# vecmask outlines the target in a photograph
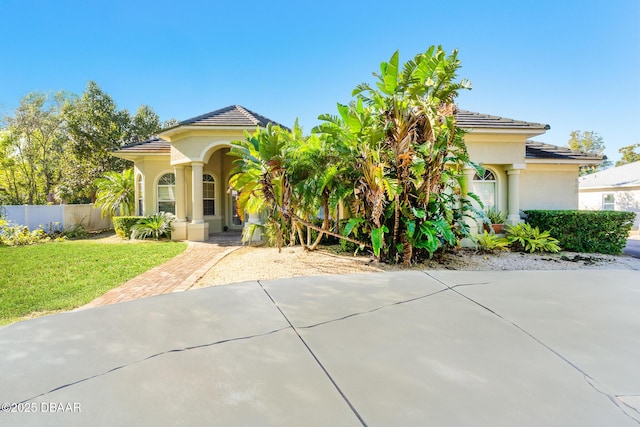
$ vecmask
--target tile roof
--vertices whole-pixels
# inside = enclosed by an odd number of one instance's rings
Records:
[[[457,125],[463,128],[470,128],[474,129],[481,128],[506,129],[520,129],[543,130],[549,130],[550,126],[547,124],[536,123],[517,120],[473,112],[465,110],[459,110],[456,114]]]
[[[640,186],[640,161],[617,167],[607,169],[583,176],[579,178],[579,188],[600,187],[619,187]]]
[[[569,149],[566,147],[562,147],[535,141],[526,141],[526,159],[562,159],[585,160],[597,160],[595,161],[603,160],[603,156]]]
[[[281,127],[287,128],[276,122],[239,105],[232,105],[207,113],[182,121],[176,127],[185,125],[194,126],[227,126],[250,127],[266,127],[268,123],[272,123]]]
[[[170,129],[174,129],[184,126],[212,126],[231,127],[236,126],[241,128],[258,126],[265,127],[270,123],[286,128],[286,127],[276,122],[239,105],[232,105],[185,120]],[[516,129],[548,130],[550,125],[522,121],[463,110],[459,110],[456,114],[458,126],[465,128]],[[565,158],[587,159],[586,153],[571,152],[571,150],[540,143],[535,143],[527,141],[527,158]],[[170,153],[170,145],[168,141],[158,137],[153,137],[146,140],[125,145],[121,147],[119,151],[129,153]],[[588,159],[596,159],[592,157]]]
[[[274,124],[286,129],[288,128],[276,122],[239,105],[232,105],[207,113],[182,121],[178,125],[165,130],[176,129],[183,126],[206,126],[233,127],[246,128],[265,127],[270,123]],[[169,153],[171,145],[168,141],[158,137],[152,137],[146,140],[128,144],[121,147],[117,152],[130,153]]]
[[[117,150],[118,152],[135,153],[156,153],[161,154],[166,153],[170,153],[171,146],[169,142],[161,138],[157,137],[151,137],[149,139],[124,145]]]

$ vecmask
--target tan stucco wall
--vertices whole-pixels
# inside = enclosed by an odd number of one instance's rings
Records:
[[[548,164],[527,164],[525,169],[521,171],[520,180],[520,209],[524,210],[529,209],[578,209],[578,165]]]
[[[240,130],[209,130],[207,131],[193,131],[182,134],[178,138],[170,140],[172,144],[171,155],[171,165],[186,163],[193,161],[201,161],[206,163],[209,155],[220,147],[228,146],[234,141],[244,139],[244,131]]]
[[[153,214],[157,212],[157,185],[160,177],[166,173],[174,173],[174,168],[169,163],[169,155],[164,156],[154,156],[144,157],[136,160],[134,169],[136,180],[141,173],[144,177],[143,184],[143,197],[144,213],[137,213],[143,215]],[[137,205],[138,196],[136,187],[136,207]]]
[[[469,155],[472,161],[480,163],[491,164],[505,164],[524,163],[526,151],[525,147],[526,135],[490,133],[474,133],[472,132],[465,135],[465,141]]]

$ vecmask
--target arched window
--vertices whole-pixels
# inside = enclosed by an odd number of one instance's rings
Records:
[[[137,182],[137,205],[138,209],[137,214],[143,217],[144,213],[144,192],[143,177],[142,175],[138,175]]]
[[[215,180],[213,176],[205,173],[203,176],[203,215],[215,215]]]
[[[484,205],[484,209],[487,210],[493,208],[497,208],[496,201],[496,178],[493,172],[486,168],[484,174],[481,176],[476,173],[473,182],[473,192],[479,196]]]
[[[158,183],[157,189],[158,207],[158,212],[167,212],[175,214],[175,175],[172,173],[167,173],[161,177]]]

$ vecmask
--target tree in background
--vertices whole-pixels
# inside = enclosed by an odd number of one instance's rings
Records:
[[[130,118],[128,128],[125,132],[123,142],[127,143],[145,140],[150,137],[157,134],[163,128],[158,115],[152,108],[147,105],[141,105],[136,112],[134,116]]]
[[[0,123],[0,186],[4,203],[15,204],[44,204],[55,199],[69,203],[79,203],[93,201],[96,192],[95,181],[109,171],[121,172],[128,166],[128,162],[111,156],[111,151],[128,142],[146,139],[158,133],[162,127],[168,127],[177,123],[174,118],[161,125],[158,115],[148,106],[142,105],[132,117],[127,110],[118,110],[115,101],[91,80],[81,96],[59,93],[53,94],[33,93],[24,97],[13,114],[2,119]]]
[[[14,204],[42,204],[47,202],[61,176],[61,164],[64,160],[67,147],[63,120],[60,113],[66,97],[62,92],[51,95],[33,92],[24,97],[13,115],[4,119],[4,129],[0,135],[0,185],[6,188],[8,202]]]
[[[15,143],[13,135],[7,130],[0,130],[0,186],[2,189],[0,196],[2,196],[1,204],[24,204],[24,200],[22,188],[22,180],[20,168],[16,166],[16,161],[13,147]]]
[[[603,138],[598,133],[591,131],[583,131],[575,130],[570,133],[570,138],[568,142],[568,147],[573,150],[580,151],[586,153],[603,156],[603,161],[600,165],[582,166],[580,168],[580,176],[584,175],[596,172],[596,171],[605,169],[612,166],[612,162],[608,160],[604,153],[605,147]]]
[[[640,152],[636,152],[636,149],[640,149],[640,143],[623,147],[618,150],[622,155],[621,160],[616,162],[615,167],[619,166],[640,161]]]
[[[159,117],[148,105],[141,106],[133,117],[125,110],[118,110],[115,101],[94,82],[90,81],[82,95],[66,103],[64,110],[64,116],[71,148],[71,158],[67,165],[59,191],[61,198],[71,202],[94,200],[96,189],[94,183],[108,171],[120,172],[130,166],[129,162],[112,156],[111,152],[126,143],[146,139],[162,130]]]
[[[126,161],[115,157],[109,153],[121,146],[130,124],[130,117],[127,111],[119,111],[113,99],[107,94],[103,92],[95,82],[90,81],[82,95],[66,103],[64,110],[64,115],[71,147],[71,158],[64,173],[63,182],[60,191],[61,198],[71,202],[82,200],[87,201],[93,201],[95,194],[94,182],[106,172],[111,171],[120,172],[127,167]]]
[[[167,120],[165,120],[162,124],[162,129],[164,130],[178,125],[181,122],[177,119],[175,118],[171,118]]]

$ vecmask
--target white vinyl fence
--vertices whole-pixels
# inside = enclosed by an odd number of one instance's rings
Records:
[[[38,228],[40,226],[48,227],[52,224],[58,223],[66,229],[82,224],[87,231],[94,231],[112,228],[111,218],[102,218],[100,209],[95,208],[93,204],[79,204],[77,205],[8,205],[0,206],[0,211],[6,218],[9,222],[21,225],[26,225],[31,230]]]

